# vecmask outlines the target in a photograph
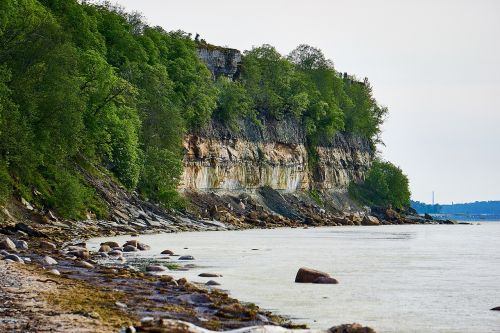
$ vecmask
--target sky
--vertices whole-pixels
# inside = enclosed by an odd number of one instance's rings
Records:
[[[305,43],[322,49],[326,56],[334,61],[337,70],[361,77],[368,77],[374,89],[374,94],[379,103],[389,108],[389,115],[383,127],[382,138],[386,147],[380,147],[382,157],[400,166],[409,178],[413,199],[430,203],[434,190],[436,202],[443,203],[489,200],[500,200],[500,0],[323,0],[248,0],[117,0],[128,11],[137,11],[143,14],[148,24],[161,26],[167,30],[182,30],[199,35],[210,43],[244,50],[267,43],[273,45],[283,54],[287,54],[298,45]]]

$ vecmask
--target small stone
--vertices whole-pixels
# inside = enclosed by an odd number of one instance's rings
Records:
[[[14,254],[10,254],[6,256],[5,255],[4,260],[11,260],[17,262],[25,264],[24,263],[24,261],[18,256]]]
[[[101,245],[98,251],[101,252],[109,252],[111,251],[111,247],[108,245],[105,244]]]
[[[85,261],[78,261],[77,264],[78,268],[79,267],[90,269],[93,269],[94,267],[93,265]]]
[[[49,272],[49,273],[54,275],[59,276],[61,275],[59,271],[56,269],[51,269]]]
[[[195,260],[195,258],[193,256],[189,255],[184,255],[186,256],[182,256],[177,259],[179,260]]]
[[[174,255],[174,252],[172,251],[167,249],[167,250],[162,251],[161,254],[168,255]]]
[[[152,326],[154,322],[154,318],[152,317],[144,317],[142,318],[141,319],[141,325],[146,327],[151,326]]]
[[[201,277],[222,277],[222,275],[217,273],[202,273],[197,276]]]
[[[102,258],[106,258],[109,257],[108,253],[102,252],[100,252],[99,254]]]
[[[57,261],[49,256],[45,256],[41,261],[42,265],[50,266],[51,265],[57,265],[58,263]]]
[[[115,305],[119,307],[120,308],[127,308],[127,305],[123,303],[117,301],[116,303],[115,301]]]
[[[42,240],[39,244],[40,244],[40,248],[43,249],[47,250],[52,251],[56,249],[56,245],[50,242]]]
[[[109,252],[108,251],[108,255],[113,256],[121,256],[123,255],[122,251],[118,250],[113,250]]]
[[[134,252],[139,250],[134,246],[132,245],[125,245],[123,248],[123,252]]]
[[[137,332],[134,326],[129,326],[125,329],[125,333],[135,333]]]
[[[220,283],[213,280],[210,280],[206,282],[205,285],[210,286],[217,286],[221,285]]]
[[[25,263],[30,263],[31,261],[31,259],[27,257],[24,257],[22,258]]]
[[[5,250],[0,250],[0,254],[4,256],[6,256],[10,254],[10,253]]]
[[[89,312],[85,315],[88,317],[94,319],[99,319],[102,317],[99,315],[100,314],[94,311],[91,312]]]
[[[0,242],[0,249],[6,250],[7,251],[11,251],[11,252],[16,250],[16,246],[14,242],[7,237],[1,241]]]
[[[28,243],[26,241],[22,240],[17,240],[19,241],[15,241],[15,245],[17,249],[26,250],[28,249]]]
[[[167,268],[163,266],[159,265],[150,265],[146,267],[146,271],[151,272],[162,272],[167,270]]]
[[[31,211],[35,210],[34,209],[34,208],[28,201],[21,197],[21,202],[25,207],[27,209]]]

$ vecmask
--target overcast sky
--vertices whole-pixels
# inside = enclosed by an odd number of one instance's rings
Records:
[[[389,107],[390,114],[384,126],[382,156],[400,166],[410,178],[413,199],[430,202],[433,189],[438,203],[463,202],[481,200],[500,200],[500,1],[496,0],[364,0],[308,0],[253,0],[249,1],[227,0],[118,0],[129,11],[140,11],[150,25],[159,25],[168,30],[182,29],[187,32],[198,33],[211,44],[225,45],[242,50],[266,43],[273,45],[285,55],[299,44],[304,43],[321,48],[329,59],[333,60],[337,70],[370,79],[378,102]]]

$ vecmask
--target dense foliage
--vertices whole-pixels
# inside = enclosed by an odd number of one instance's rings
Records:
[[[390,207],[400,209],[404,209],[410,207],[410,197],[409,182],[407,176],[403,174],[402,170],[398,167],[389,162],[375,160],[372,165],[368,173],[364,182],[360,184],[351,184],[350,191],[353,196],[363,203],[371,206],[386,207]]]
[[[331,61],[326,59],[321,50],[307,45],[300,45],[286,57],[279,54],[275,48],[269,45],[262,45],[244,53],[240,79],[234,82],[226,82],[221,88],[226,100],[244,101],[244,107],[234,107],[236,104],[219,104],[216,114],[231,127],[237,119],[247,116],[256,117],[273,117],[279,120],[288,114],[302,121],[311,146],[316,146],[319,142],[331,139],[337,131],[342,130],[366,137],[374,143],[378,142],[380,127],[387,112],[386,108],[379,106],[372,95],[372,89],[367,79],[361,81],[336,71]]]
[[[106,214],[92,187],[87,186],[84,175],[90,171],[87,166],[97,166],[114,177],[130,191],[136,190],[144,197],[170,207],[177,205],[179,199],[176,189],[182,171],[181,158],[182,137],[187,130],[200,127],[215,117],[236,131],[239,118],[250,118],[258,125],[264,117],[282,118],[291,115],[302,121],[306,129],[310,152],[322,140],[330,138],[339,130],[349,131],[376,141],[386,109],[379,107],[373,98],[369,83],[338,73],[319,50],[302,44],[287,57],[282,56],[272,46],[264,45],[244,53],[240,79],[234,81],[221,77],[214,81],[207,67],[198,57],[196,41],[183,32],[167,32],[158,27],[146,26],[138,14],[128,14],[106,3],[99,5],[81,3],[76,0],[1,0],[0,5],[0,202],[14,193],[67,217],[81,217],[87,209],[99,214]]]
[[[176,202],[176,187],[181,171],[180,160],[182,135],[187,127],[203,124],[209,119],[216,104],[217,92],[208,69],[198,58],[195,45],[189,36],[181,32],[166,32],[161,29],[145,26],[137,14],[129,15],[109,6],[82,5],[75,0],[5,0],[0,3],[0,197],[6,197],[14,188],[22,195],[66,216],[79,217],[88,207],[99,213],[99,204],[92,190],[86,186],[81,174],[81,161],[104,166],[123,184],[131,190],[138,189],[144,196],[168,205]]]

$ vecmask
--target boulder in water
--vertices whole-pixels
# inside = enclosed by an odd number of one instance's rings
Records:
[[[330,284],[336,284],[339,282],[333,278],[327,273],[312,269],[303,267],[298,270],[295,280],[296,283],[307,283]]]

